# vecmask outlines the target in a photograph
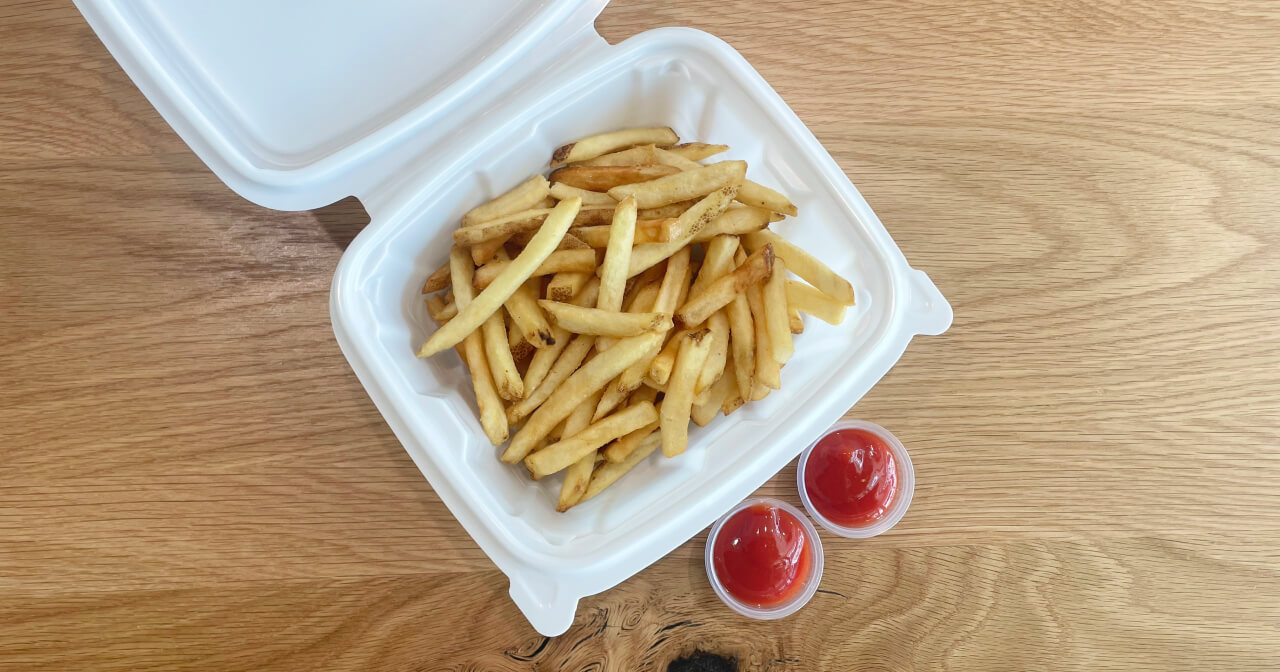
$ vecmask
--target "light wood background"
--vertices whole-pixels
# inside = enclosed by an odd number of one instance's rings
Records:
[[[367,220],[354,200],[313,212],[277,213],[246,203],[222,185],[157,116],[68,3],[0,1],[0,670],[665,670],[670,659],[698,648],[737,657],[743,670],[1264,670],[1280,665],[1280,62],[1280,6],[1273,2],[1126,0],[822,1],[614,0],[597,25],[611,42],[663,24],[705,28],[739,49],[795,109],[859,187],[915,266],[926,269],[955,307],[949,334],[919,341],[852,413],[892,428],[911,449],[920,480],[912,510],[893,532],[870,542],[827,538],[824,589],[799,615],[776,623],[746,622],[718,603],[703,576],[700,537],[619,587],[584,601],[571,631],[550,641],[534,633],[506,597],[506,582],[450,516],[392,436],[342,358],[329,328],[329,278],[344,247]],[[762,490],[795,501],[791,468]]]

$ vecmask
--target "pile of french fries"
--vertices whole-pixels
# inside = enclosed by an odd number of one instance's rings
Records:
[[[469,369],[483,430],[496,447],[510,440],[500,459],[523,463],[534,480],[565,471],[557,508],[561,512],[595,496],[660,447],[667,458],[686,451],[690,420],[702,426],[780,388],[780,369],[794,355],[793,334],[803,332],[802,312],[837,325],[854,301],[853,286],[815,258],[766,228],[798,210],[784,195],[747,179],[745,161],[702,162],[729,149],[726,145],[680,142],[671,128],[635,128],[588,137],[555,150],[550,176],[534,175],[505,194],[466,213],[454,234],[448,262],[429,276],[422,289],[430,316],[440,325],[417,353],[424,358],[453,347]]]

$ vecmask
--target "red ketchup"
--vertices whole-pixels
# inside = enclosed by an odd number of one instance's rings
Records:
[[[811,451],[804,471],[804,483],[810,502],[821,515],[837,525],[848,527],[858,527],[872,524],[887,514],[898,491],[898,469],[894,455],[886,442],[874,433],[863,429],[849,428],[836,431],[823,438]]]
[[[804,527],[792,513],[765,503],[760,503],[740,510],[723,523],[714,541],[713,558],[715,574],[725,590],[738,601],[757,607],[772,607],[786,602],[802,591],[810,574],[813,552]]]

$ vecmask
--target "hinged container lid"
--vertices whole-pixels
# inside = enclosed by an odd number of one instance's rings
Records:
[[[217,2],[171,2],[159,0],[77,0],[77,5],[109,50],[165,119],[227,185],[254,203],[278,209],[311,209],[370,190],[410,157],[427,150],[461,121],[480,115],[493,98],[529,75],[552,68],[559,54],[584,42],[602,43],[591,24],[608,0],[367,0],[359,3],[346,0],[221,0]]]

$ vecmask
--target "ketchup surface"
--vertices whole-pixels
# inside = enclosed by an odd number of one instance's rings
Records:
[[[759,503],[737,512],[726,521],[718,532],[713,549],[713,565],[716,576],[728,593],[741,602],[757,607],[769,607],[784,603],[802,590],[809,575],[813,552],[805,530],[800,521],[790,513],[766,503]]]
[[[884,516],[890,508],[897,492],[897,465],[893,453],[885,441],[871,431],[850,428],[837,431],[825,436],[811,451],[805,467],[804,481],[809,500],[821,515],[840,526],[855,527],[872,524]]]

